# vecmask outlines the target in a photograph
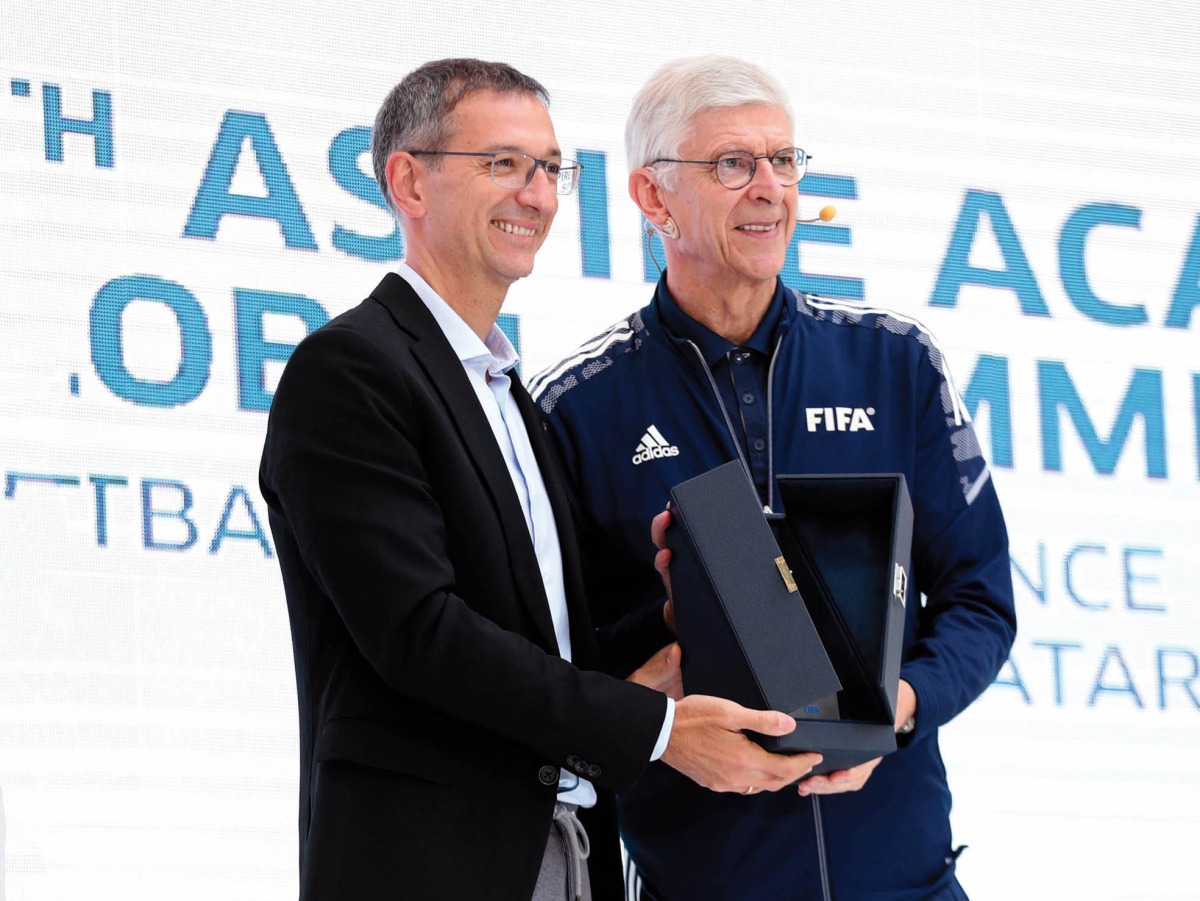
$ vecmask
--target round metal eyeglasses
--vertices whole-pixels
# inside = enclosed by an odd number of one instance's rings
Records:
[[[778,184],[787,187],[797,184],[805,175],[811,156],[799,147],[788,147],[769,155],[756,156],[747,151],[728,151],[711,160],[690,160],[663,158],[655,159],[652,164],[663,163],[678,163],[714,166],[717,179],[726,188],[735,190],[745,187],[753,180],[759,159],[769,161],[772,172]]]
[[[471,152],[432,150],[407,150],[412,155],[491,157],[491,181],[499,187],[511,189],[521,189],[530,184],[538,168],[542,168],[553,182],[557,195],[568,195],[574,193],[578,185],[583,166],[576,161],[563,158],[544,160],[517,151]]]

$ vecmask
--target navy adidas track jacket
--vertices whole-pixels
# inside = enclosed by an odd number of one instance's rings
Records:
[[[833,890],[838,901],[915,901],[936,896],[954,884],[949,815],[951,801],[936,731],[973,701],[995,678],[1013,643],[1015,623],[1006,531],[999,503],[969,419],[934,342],[917,324],[891,313],[797,294],[778,282],[773,306],[750,341],[736,348],[682,313],[670,296],[663,278],[651,302],[530,382],[565,471],[585,559],[588,595],[597,625],[651,634],[638,658],[610,662],[612,670],[624,676],[670,637],[646,625],[660,620],[662,585],[654,569],[648,522],[666,505],[671,486],[736,458],[750,470],[763,502],[782,513],[772,482],[775,474],[903,472],[914,507],[912,575],[919,603],[908,604],[901,674],[918,697],[917,727],[897,753],[885,757],[861,792],[824,797],[820,802]],[[812,800],[788,790],[745,796],[707,792],[659,762],[619,802],[623,838],[653,896],[664,901],[821,898]]]

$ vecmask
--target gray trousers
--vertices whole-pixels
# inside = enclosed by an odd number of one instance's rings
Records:
[[[556,803],[542,863],[532,901],[591,901],[591,893],[586,860],[590,851],[587,835],[576,815],[577,805]]]

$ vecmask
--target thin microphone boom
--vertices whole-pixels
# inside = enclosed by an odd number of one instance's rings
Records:
[[[655,267],[661,276],[663,270],[659,264],[654,252],[654,247],[651,239],[658,230],[648,219],[643,219],[643,240],[645,241],[646,249]],[[819,212],[817,217],[809,219],[799,218],[795,220],[797,224],[828,223],[835,218],[837,211],[834,205],[826,205]]]
[[[799,218],[795,221],[799,224],[807,224],[819,222],[827,223],[831,221],[835,218],[837,211],[835,206],[831,205],[825,205],[819,212],[818,217],[807,219]]]

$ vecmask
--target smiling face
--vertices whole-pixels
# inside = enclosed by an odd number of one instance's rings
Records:
[[[499,305],[512,282],[531,273],[536,253],[544,241],[559,205],[554,186],[541,167],[536,170],[530,184],[522,188],[504,188],[493,183],[489,156],[411,156],[421,200],[406,228],[409,264],[454,307],[459,303]],[[481,90],[462,99],[449,118],[449,136],[442,146],[433,149],[464,152],[518,151],[545,160],[561,156],[548,111],[534,96]]]
[[[666,209],[678,225],[679,239],[664,241],[670,281],[681,286],[677,294],[687,296],[689,286],[707,286],[708,290],[731,296],[746,291],[772,291],[795,227],[798,198],[797,186],[783,187],[776,182],[769,161],[759,159],[751,183],[733,191],[719,183],[713,166],[677,165],[673,188],[664,190]],[[778,107],[756,104],[703,110],[693,117],[690,135],[679,148],[678,159],[714,160],[722,153],[735,150],[748,151],[755,156],[768,156],[795,144],[788,114]]]

